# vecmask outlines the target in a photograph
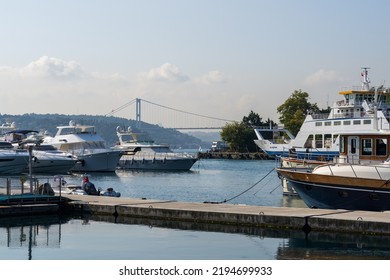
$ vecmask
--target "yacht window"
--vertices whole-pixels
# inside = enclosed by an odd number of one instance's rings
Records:
[[[316,121],[315,126],[322,126],[322,122],[317,122]]]
[[[361,120],[354,120],[353,123],[353,125],[360,125],[361,124]]]
[[[363,124],[371,124],[371,120],[363,120]]]
[[[350,146],[350,150],[351,154],[356,154],[356,138],[351,138]]]
[[[362,155],[372,155],[372,139],[362,139]]]
[[[334,121],[334,126],[340,126],[341,125],[341,121]]]
[[[325,126],[331,126],[331,122],[330,121],[326,121],[328,122],[325,122]]]
[[[351,121],[344,121],[343,124],[346,125],[350,125],[351,123]]]
[[[345,138],[346,137],[342,136],[340,138],[340,153],[345,153]]]
[[[381,156],[386,155],[387,153],[387,140],[385,139],[376,139],[375,143],[376,145],[376,155]]]

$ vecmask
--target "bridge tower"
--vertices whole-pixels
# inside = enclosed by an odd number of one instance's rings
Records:
[[[136,127],[139,128],[141,127],[141,100],[140,98],[136,98]]]

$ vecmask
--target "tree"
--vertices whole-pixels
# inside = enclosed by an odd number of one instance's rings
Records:
[[[252,127],[261,126],[262,124],[262,119],[259,115],[259,114],[253,112],[253,110],[252,109],[248,116],[244,116],[242,122],[248,127]]]
[[[267,127],[271,125],[274,126],[275,124],[273,121],[268,118],[266,122],[263,122],[261,116],[260,118],[259,114],[253,112],[253,110],[252,109],[248,116],[244,116],[242,121],[246,126],[251,128],[258,127],[267,126]]]
[[[299,131],[302,124],[307,114],[319,110],[316,103],[313,104],[308,101],[309,97],[309,93],[295,90],[287,100],[281,105],[277,108],[277,112],[281,115],[279,119],[282,124],[284,124],[285,128],[289,130],[295,136]]]
[[[256,148],[254,142],[255,137],[253,129],[249,127],[242,122],[236,122],[227,124],[222,128],[221,135],[221,139],[229,144],[230,150],[240,152],[247,152],[256,151]]]

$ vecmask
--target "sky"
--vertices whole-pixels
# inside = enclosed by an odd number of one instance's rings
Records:
[[[269,118],[278,122],[277,108],[297,89],[310,93],[310,101],[323,109],[340,99],[339,90],[360,85],[361,67],[370,67],[369,74],[373,86],[389,83],[390,74],[387,69],[389,65],[390,25],[389,21],[390,1],[332,0],[265,1],[261,0],[67,0],[22,0],[6,1],[0,0],[0,89],[1,95],[0,114],[51,113],[104,115],[136,98],[198,114],[239,121],[253,111],[265,120]],[[116,113],[118,117],[135,118],[135,114],[126,108]]]

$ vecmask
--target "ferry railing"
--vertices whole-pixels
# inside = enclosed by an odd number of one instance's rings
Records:
[[[292,158],[299,160],[308,160],[321,161],[326,162],[333,161],[335,154],[330,152],[322,151],[316,148],[309,148],[296,147],[292,148],[289,148],[291,149],[284,148],[282,152],[281,157],[285,157]]]

